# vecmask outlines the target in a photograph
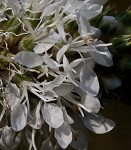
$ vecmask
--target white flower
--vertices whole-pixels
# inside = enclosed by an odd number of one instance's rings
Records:
[[[8,84],[5,88],[1,78],[1,86],[0,90],[3,108],[3,112],[0,117],[3,118],[3,114],[7,113],[11,121],[11,128],[15,131],[25,130],[25,136],[30,149],[34,148],[36,150],[35,139],[36,130],[40,130],[40,134],[43,134],[45,140],[40,144],[42,144],[41,148],[48,148],[53,149],[52,138],[52,128],[54,128],[54,135],[60,146],[65,149],[74,140],[72,134],[76,132],[70,125],[75,124],[76,117],[74,118],[70,115],[75,113],[82,115],[84,123],[79,123],[97,133],[104,133],[109,131],[114,127],[114,123],[111,121],[95,115],[95,114],[99,112],[101,106],[99,101],[96,97],[100,88],[97,75],[94,70],[95,62],[108,67],[112,65],[112,56],[107,47],[111,44],[105,44],[97,39],[101,34],[99,30],[91,26],[90,20],[100,14],[106,0],[43,0],[8,0],[4,1],[2,0],[2,9],[0,6],[0,23],[2,22],[2,29],[0,32],[1,36],[0,38],[2,53],[1,51],[0,59],[4,69],[9,76]],[[86,137],[81,130],[78,135],[78,141],[73,142],[72,145],[80,150],[81,138]],[[47,137],[43,131],[43,128],[47,128]],[[3,145],[2,140],[0,138],[0,145]],[[88,147],[84,140],[84,147]],[[84,112],[87,112],[91,115],[88,115]],[[4,124],[8,124],[8,122],[4,122]],[[2,128],[2,130],[2,136],[4,133]],[[100,127],[95,127],[96,124]],[[7,128],[6,131],[11,130]],[[103,127],[106,126],[107,130]]]

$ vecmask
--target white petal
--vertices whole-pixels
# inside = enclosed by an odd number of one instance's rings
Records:
[[[64,122],[64,119],[62,109],[55,104],[54,103],[50,103],[48,104],[44,104],[42,108],[41,109],[43,117],[46,123],[53,128],[57,128],[61,126]]]
[[[89,114],[84,118],[83,119],[84,123],[86,127],[95,133],[99,134],[103,134],[108,132],[112,130],[115,126],[115,124],[112,120],[108,119],[105,119],[104,117],[96,115],[90,114]]]
[[[55,40],[55,43],[61,40],[61,36],[56,32],[52,29],[51,29],[49,33],[49,37],[50,37]]]
[[[70,63],[70,66],[73,68],[77,66],[82,62],[84,62],[84,60],[82,59],[76,59]]]
[[[109,67],[107,66],[112,66],[113,65],[112,56],[109,51],[107,47],[106,47],[102,41],[97,41],[95,46],[90,46],[88,47],[92,47],[92,51],[90,51],[90,53],[92,57],[96,62],[100,64]]]
[[[49,91],[54,88],[57,87],[58,87],[63,83],[66,78],[67,74],[68,73],[64,72],[62,73],[56,77],[53,81],[49,82],[50,83],[44,86],[44,91]]]
[[[54,60],[50,58],[46,53],[43,58],[44,58],[45,65],[46,63],[49,68],[50,68],[59,70],[60,64],[59,64]]]
[[[89,64],[85,64],[81,71],[80,76],[80,86],[83,90],[83,91],[92,96],[96,96],[98,94],[99,90],[99,84],[98,79],[96,73],[93,71],[94,70],[87,65]]]
[[[41,43],[43,44],[39,44],[34,47],[33,51],[38,54],[41,54],[45,52],[51,48],[54,44],[52,43]]]
[[[54,14],[58,8],[62,6],[63,5],[64,5],[63,1],[64,2],[63,0],[55,3],[53,3],[46,7],[42,14],[42,18],[44,16],[49,16]]]
[[[66,39],[66,37],[64,29],[64,25],[62,21],[60,21],[57,26],[58,32],[61,37],[63,40],[64,42]]]
[[[55,129],[55,137],[57,140],[59,144],[63,149],[67,148],[67,146],[71,143],[72,139],[72,133],[69,125],[65,122],[61,125],[63,126],[58,127],[60,128]]]
[[[42,101],[40,101],[37,105],[33,112],[32,111],[32,115],[31,113],[28,119],[28,123],[32,128],[36,129],[40,129],[42,124],[41,115],[40,114],[40,110],[42,103]]]
[[[103,6],[97,4],[87,3],[86,4],[82,6],[80,10],[80,14],[88,19],[88,20],[93,18],[100,14],[103,8]]]
[[[65,45],[60,49],[59,50],[56,56],[56,60],[59,61],[68,49],[70,45],[71,44],[67,44]]]
[[[103,5],[109,0],[88,0],[89,4],[90,3],[96,4]]]
[[[16,134],[15,131],[12,130],[11,127],[9,127],[5,125],[2,129],[1,127],[0,134],[1,138],[0,139],[0,148],[7,150],[8,149],[16,149],[16,148],[20,142],[21,138],[21,133]]]
[[[12,146],[14,143],[14,139],[15,133],[10,127],[6,126],[2,128],[1,139],[5,145],[5,146],[9,147],[7,146]]]
[[[13,130],[18,131],[22,130],[26,125],[27,117],[27,109],[26,105],[22,104],[20,104],[11,114],[11,126]]]
[[[91,111],[91,113],[98,113],[100,109],[101,106],[99,100],[98,99],[87,94],[83,94],[81,97],[81,103],[85,106],[87,106],[85,107]]]
[[[63,67],[66,72],[68,72],[71,68],[69,64],[69,62],[66,56],[64,54],[63,59]]]
[[[65,121],[69,124],[73,124],[74,122],[74,120],[68,115],[66,110],[64,106],[63,111],[63,113]]]
[[[8,105],[11,109],[12,112],[13,110],[15,107],[15,105],[16,107],[19,102],[20,98],[20,89],[15,85],[17,84],[10,83],[7,87],[8,91],[9,92],[5,93],[5,98]]]
[[[18,53],[17,53],[15,57],[15,60],[20,64],[25,66],[29,68],[31,68],[39,66],[43,64],[43,58],[37,54],[33,52],[26,51],[22,51]]]
[[[86,36],[91,35],[94,33],[92,32],[91,31],[91,26],[89,22],[86,18],[87,17],[82,16],[79,11],[78,13],[77,11],[77,17],[79,22],[78,27],[79,25],[79,31],[82,37],[86,37]]]
[[[70,94],[73,89],[73,85],[71,84],[64,84],[60,85],[60,86],[53,89],[58,96],[64,96],[68,94]]]

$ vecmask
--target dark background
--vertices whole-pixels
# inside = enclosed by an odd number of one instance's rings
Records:
[[[131,106],[129,106],[125,104],[118,101],[110,101],[109,100],[108,105],[102,112],[102,115],[113,120],[116,124],[116,126],[113,130],[108,133],[100,135],[96,135],[95,133],[89,132],[89,146],[88,150],[131,150]]]
[[[114,10],[122,11],[128,8],[131,4],[131,0],[108,0],[108,1],[105,6],[111,4],[113,7],[114,5]]]
[[[107,102],[107,107],[104,108],[104,110],[102,110],[102,115],[115,121],[116,125],[116,126],[111,132],[101,135],[97,135],[91,132],[89,132],[89,146],[88,150],[131,150],[131,104],[128,104],[124,103],[124,99],[123,98],[123,102],[116,100],[113,101],[109,99]],[[131,4],[131,0],[108,0],[108,3],[105,5],[111,4],[109,5],[114,6],[114,9],[112,10],[120,12],[126,10]],[[129,101],[131,102],[131,97],[129,97]],[[129,83],[128,88],[130,88],[130,84]]]

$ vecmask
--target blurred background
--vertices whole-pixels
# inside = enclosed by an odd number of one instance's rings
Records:
[[[131,5],[131,1],[129,0],[108,0],[108,3],[107,1],[106,5],[110,5],[115,7],[115,10],[120,11],[122,11],[126,9]]]
[[[115,101],[113,102],[108,102],[108,107],[106,108],[102,111],[102,115],[106,116],[106,118],[109,118],[115,121],[116,125],[116,127],[110,132],[106,134],[98,135],[95,134],[91,132],[89,132],[88,145],[88,150],[130,150],[131,148],[131,112],[131,107],[128,106],[120,102]]]
[[[103,15],[102,17],[97,18],[98,21],[93,22],[94,26],[101,28],[102,32],[101,39],[105,42],[111,42],[114,44],[109,48],[113,56],[114,66],[110,68],[106,68],[99,66],[95,67],[100,80],[103,87],[101,102],[105,108],[101,112],[106,118],[110,118],[116,123],[116,127],[110,132],[106,134],[101,135],[97,135],[89,131],[89,146],[88,150],[131,150],[131,95],[130,97],[131,91],[131,54],[131,0],[124,0],[126,1],[118,0],[108,0],[108,2],[106,3]],[[103,16],[110,16],[114,16],[116,20],[115,21],[111,21],[110,25],[106,24],[98,23],[102,21]],[[115,88],[110,88],[110,85],[108,81],[110,81],[110,83],[114,83]],[[101,80],[104,76],[105,80]],[[108,20],[109,22],[109,19],[114,20],[110,17]],[[120,85],[117,87],[118,83]]]

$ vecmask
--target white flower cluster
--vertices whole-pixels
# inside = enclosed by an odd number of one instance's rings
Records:
[[[97,39],[100,35],[100,31],[90,25],[90,20],[100,14],[106,0],[1,0],[0,5],[0,45],[0,62],[3,62],[4,67],[0,64],[0,92],[2,108],[0,116],[0,120],[5,126],[0,128],[0,147],[3,149],[8,149],[12,150],[17,148],[21,140],[23,129],[26,133],[27,142],[29,145],[29,149],[38,149],[35,139],[35,136],[38,130],[43,134],[43,130],[48,124],[49,128],[49,136],[43,137],[43,141],[39,149],[53,149],[51,137],[52,132],[59,145],[64,149],[68,147],[69,143],[74,149],[82,149],[83,146],[87,147],[87,140],[80,141],[87,138],[83,131],[79,127],[75,127],[75,123],[78,119],[82,119],[78,122],[85,125],[87,128],[96,133],[99,134],[105,133],[113,129],[115,125],[113,121],[110,120],[98,115],[101,105],[99,101],[96,97],[99,91],[99,84],[97,76],[93,69],[96,62],[97,63],[108,67],[112,65],[112,57],[107,47],[111,44],[105,44]],[[77,27],[74,29],[73,24]],[[5,115],[7,119],[3,119]],[[79,131],[76,136],[77,129]]]

